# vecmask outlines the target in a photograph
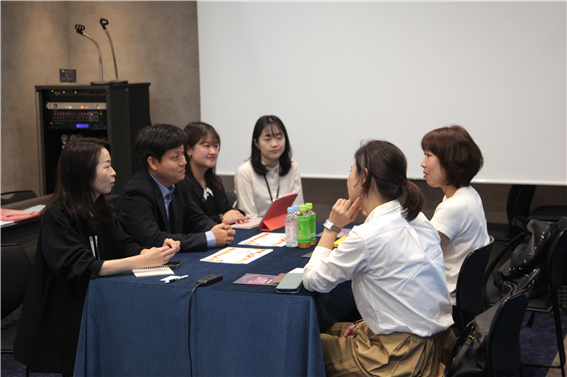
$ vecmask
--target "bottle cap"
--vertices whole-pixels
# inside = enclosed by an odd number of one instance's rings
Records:
[[[300,206],[298,205],[294,205],[293,207],[295,211],[299,211],[300,210]]]
[[[300,207],[300,211],[302,211],[302,212],[307,210],[307,207],[305,205],[301,205]]]
[[[309,210],[313,208],[313,204],[311,203],[306,203],[307,210]]]
[[[291,213],[295,212],[295,210],[293,206],[292,207],[288,207],[287,209],[287,213]]]

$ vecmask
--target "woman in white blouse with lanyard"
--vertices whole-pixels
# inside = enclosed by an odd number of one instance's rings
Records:
[[[406,176],[407,163],[404,154],[390,142],[373,140],[362,146],[356,153],[347,184],[349,199],[339,199],[333,207],[320,240],[304,270],[303,282],[306,289],[326,293],[342,282],[351,280],[356,306],[363,320],[356,323],[337,323],[321,336],[327,376],[442,376],[445,363],[455,342],[455,337],[450,327],[453,323],[450,300],[445,278],[443,259],[438,233],[421,212],[424,202],[423,194]],[[355,219],[360,209],[367,218],[364,224],[353,227],[346,239],[333,250],[333,243],[341,229]],[[397,200],[404,197],[403,205]]]
[[[247,218],[263,217],[273,201],[280,196],[293,192],[299,194],[293,204],[304,204],[299,168],[297,164],[291,160],[292,155],[290,143],[286,129],[283,123],[277,116],[267,115],[259,118],[254,128],[252,140],[251,157],[237,169],[235,176],[235,187],[237,198],[237,208],[245,213]]]

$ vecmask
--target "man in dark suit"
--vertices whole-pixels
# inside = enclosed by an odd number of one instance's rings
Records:
[[[191,198],[188,187],[184,180],[186,161],[184,150],[186,135],[180,128],[170,125],[161,124],[146,127],[139,132],[134,143],[134,149],[144,168],[131,178],[122,191],[119,201],[120,214],[119,219],[124,229],[141,245],[154,246],[162,245],[166,237],[181,241],[181,251],[202,251],[208,248],[219,247],[229,244],[233,240],[234,230],[225,223],[217,224],[204,214]]]

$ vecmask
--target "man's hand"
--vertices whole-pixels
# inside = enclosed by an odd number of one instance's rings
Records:
[[[230,244],[234,238],[235,231],[226,223],[225,219],[222,223],[215,226],[211,229],[216,240],[216,246],[221,247]]]

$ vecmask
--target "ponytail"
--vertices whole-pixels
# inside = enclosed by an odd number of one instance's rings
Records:
[[[403,213],[404,217],[407,221],[411,221],[415,219],[419,214],[422,210],[425,203],[425,199],[423,194],[421,190],[412,182],[406,179],[405,183],[401,186],[404,193],[405,199],[403,205],[404,210]]]
[[[396,146],[390,142],[378,140],[371,140],[361,146],[355,154],[355,162],[358,173],[368,171],[368,178],[362,185],[362,195],[367,195],[372,188],[373,181],[377,190],[383,199],[387,201],[398,199],[404,195],[403,213],[404,217],[408,222],[414,220],[420,213],[425,203],[425,199],[421,191],[414,183],[409,181],[406,176],[407,166],[407,161],[402,151]]]

